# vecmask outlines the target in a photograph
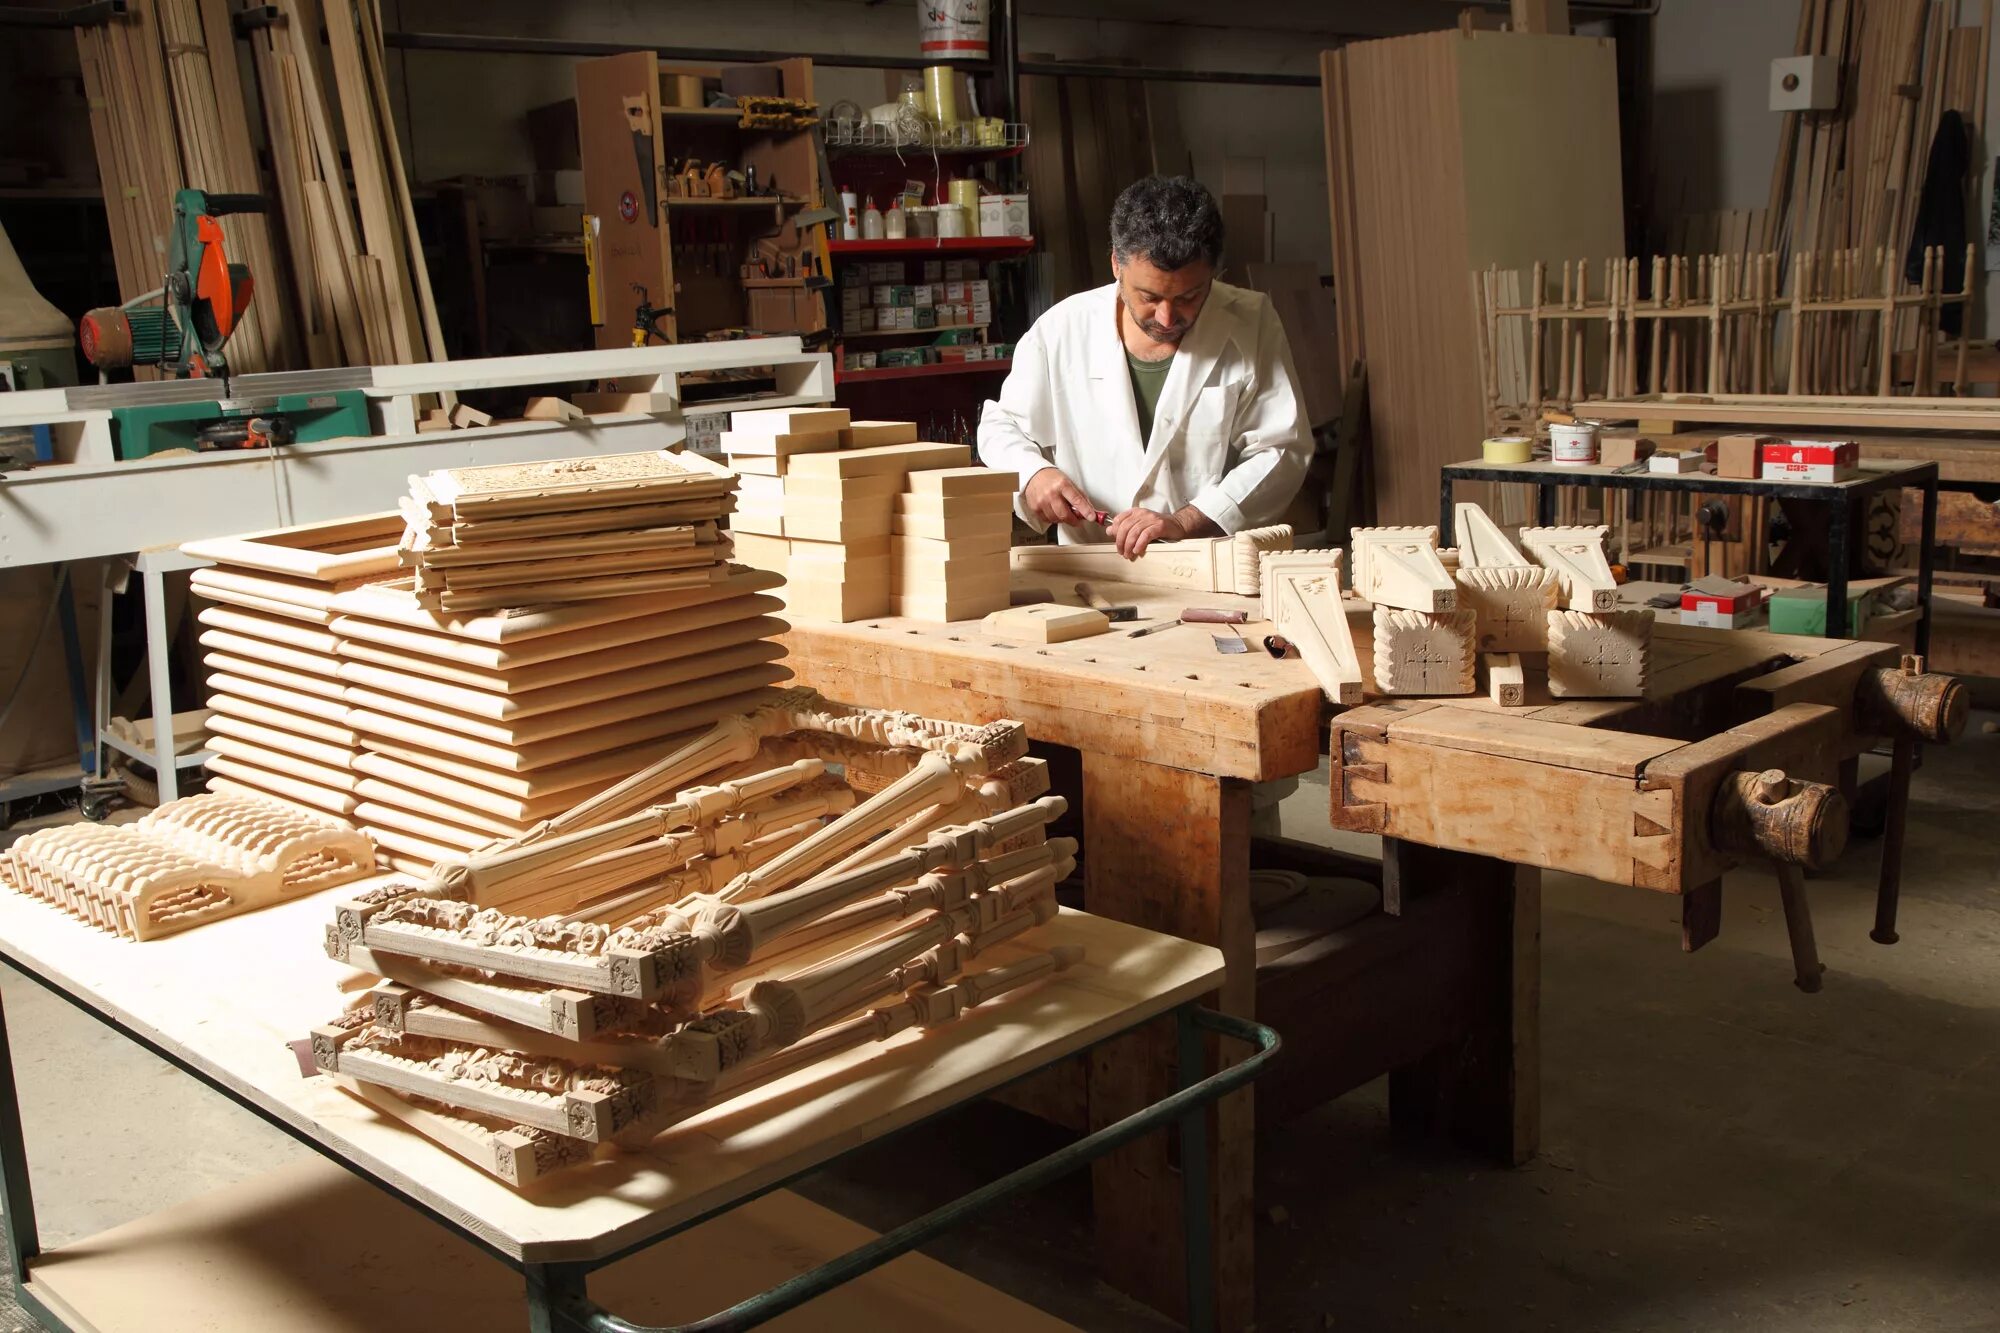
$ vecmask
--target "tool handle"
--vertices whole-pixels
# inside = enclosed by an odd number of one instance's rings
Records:
[[[1178,618],[1183,623],[1195,623],[1237,625],[1248,622],[1248,613],[1240,610],[1196,607],[1183,609]]]
[[[211,217],[246,213],[263,213],[267,211],[267,201],[263,195],[244,193],[207,194],[208,213]]]

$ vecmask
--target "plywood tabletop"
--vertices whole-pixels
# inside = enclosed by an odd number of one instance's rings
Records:
[[[502,1253],[529,1263],[601,1258],[701,1216],[1217,987],[1223,968],[1218,950],[1070,911],[1031,938],[1033,950],[1060,943],[1081,946],[1085,959],[1073,968],[932,1033],[913,1032],[832,1059],[675,1127],[644,1151],[591,1162],[528,1193],[517,1192],[318,1077],[303,1078],[289,1043],[336,1014],[370,979],[324,956],[320,942],[332,908],[328,893],[138,945],[89,928],[38,899],[0,888],[0,957],[69,993],[257,1105],[291,1128],[455,1222]],[[89,1088],[89,1070],[78,1070],[77,1087]],[[996,963],[1018,952],[1002,945]]]

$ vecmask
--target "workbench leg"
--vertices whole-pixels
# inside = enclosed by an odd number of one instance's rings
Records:
[[[88,766],[90,776],[100,778],[108,777],[107,748],[104,742],[111,707],[112,635],[114,593],[110,586],[99,589],[98,635],[92,697],[92,756]]]
[[[142,574],[147,658],[154,732],[154,760],[159,804],[163,805],[178,798],[178,771],[175,766],[175,745],[170,677],[171,642],[168,636],[164,577],[158,570],[146,569]]]
[[[1384,839],[1385,874],[1392,861],[1403,884],[1470,885],[1480,893],[1477,938],[1487,945],[1459,1006],[1464,1019],[1457,1036],[1415,1065],[1390,1073],[1391,1122],[1403,1131],[1447,1134],[1461,1145],[1518,1166],[1534,1155],[1539,1143],[1539,1018],[1541,883],[1539,870],[1472,854],[1420,846],[1397,839]]]
[[[1223,952],[1227,974],[1214,1006],[1227,1014],[1251,1017],[1255,994],[1254,935],[1249,896],[1249,793],[1247,783],[1140,762],[1085,753],[1083,760],[1085,905],[1094,914],[1217,947]],[[1102,1159],[1092,1168],[1097,1258],[1105,1281],[1180,1319],[1185,1295],[1181,1181],[1175,1142],[1154,1134]],[[1246,1329],[1254,1318],[1252,1199],[1254,1109],[1247,1088],[1220,1101],[1209,1121],[1215,1304],[1219,1329]],[[1100,1128],[1157,1101],[1171,1091],[1177,1057],[1173,1020],[1165,1017],[1141,1031],[1099,1046],[1092,1054],[1089,1083],[1091,1128]],[[1218,1068],[1244,1053],[1230,1048],[1219,1052]]]
[[[555,1311],[556,1304],[566,1298],[581,1298],[587,1294],[586,1276],[578,1266],[567,1264],[529,1264],[524,1266],[529,1333],[562,1333],[572,1325],[559,1319]]]
[[[1917,596],[1920,615],[1914,634],[1914,648],[1918,656],[1928,656],[1933,621],[1932,600],[1936,551],[1936,525],[1938,506],[1938,479],[1934,466],[1922,489],[1921,522]]]
[[[4,1009],[0,1009],[0,1200],[4,1201],[6,1243],[16,1289],[27,1281],[27,1262],[39,1254],[39,1239],[10,1046],[6,1026]]]

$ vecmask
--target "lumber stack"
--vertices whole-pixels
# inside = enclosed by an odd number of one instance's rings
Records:
[[[972,466],[969,446],[918,441],[914,422],[853,422],[843,409],[738,412],[721,438],[726,460],[739,474],[745,497],[730,523],[743,562],[784,574],[786,604],[790,618],[836,623],[890,614],[909,575],[909,612],[939,619],[966,618],[1005,605],[1006,519],[1014,478]],[[947,518],[962,509],[967,522],[946,537]],[[1000,600],[989,604],[996,581]]]
[[[399,557],[412,572],[417,599],[432,609],[459,613],[697,588],[726,577],[730,546],[717,524],[732,508],[736,479],[728,470],[696,454],[652,452],[442,470],[411,479],[411,492],[403,507],[408,522]]]
[[[891,610],[894,615],[941,622],[979,618],[1009,606],[1012,500],[1018,479],[1013,473],[974,466],[911,471],[905,491],[895,497],[890,539]]]
[[[1054,886],[1074,869],[1075,842],[1045,834],[1063,810],[1018,723],[966,726],[838,705],[796,689],[663,748],[616,787],[549,820],[528,839],[503,840],[440,865],[423,881],[390,882],[337,903],[324,943],[332,956],[385,981],[311,1036],[315,1064],[344,1088],[510,1184],[523,1187],[616,1146],[631,1149],[712,1106],[911,1029],[930,1030],[1076,960],[1075,952],[1038,946],[1031,933],[1055,917]]]

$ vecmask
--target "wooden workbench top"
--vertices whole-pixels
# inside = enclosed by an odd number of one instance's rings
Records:
[[[0,886],[0,955],[244,1097],[301,1135],[467,1228],[502,1253],[529,1263],[599,1259],[672,1229],[963,1100],[1217,987],[1223,968],[1218,950],[1097,917],[1067,911],[1022,946],[1000,945],[993,961],[1062,944],[1079,945],[1085,956],[1075,967],[933,1031],[912,1030],[887,1043],[864,1046],[719,1106],[662,1134],[647,1150],[597,1159],[522,1194],[334,1086],[324,1076],[304,1077],[288,1044],[337,1014],[372,979],[327,958],[320,944],[336,898],[352,893],[351,886],[140,944],[90,928],[40,900]],[[72,1080],[77,1097],[102,1097],[110,1091],[81,1066]]]
[[[887,616],[844,624],[796,623],[783,637],[796,678],[834,698],[967,721],[1020,720],[1037,740],[1224,777],[1265,781],[1310,771],[1324,752],[1324,721],[1334,711],[1302,660],[1272,658],[1260,646],[1273,627],[1259,618],[1256,598],[1099,581],[1092,586],[1106,601],[1139,606],[1140,621],[1113,625],[1109,633],[1058,644],[1028,644],[995,638],[976,620],[948,624]],[[1531,681],[1529,707],[1506,710],[1508,715],[1595,726],[1763,664],[1814,657],[1843,646],[1840,641],[1756,632],[1703,629],[1658,623],[1645,700],[1550,700],[1539,681]],[[1234,655],[1217,652],[1212,639],[1231,634],[1229,627],[1189,623],[1135,640],[1128,631],[1173,617],[1191,605],[1245,610],[1253,619],[1240,628],[1253,650]],[[1361,663],[1373,658],[1368,605],[1349,599],[1349,621]],[[1067,584],[1017,570],[1015,587],[1050,587],[1059,603],[1083,604]],[[1484,694],[1428,702],[1478,710],[1498,708]]]

